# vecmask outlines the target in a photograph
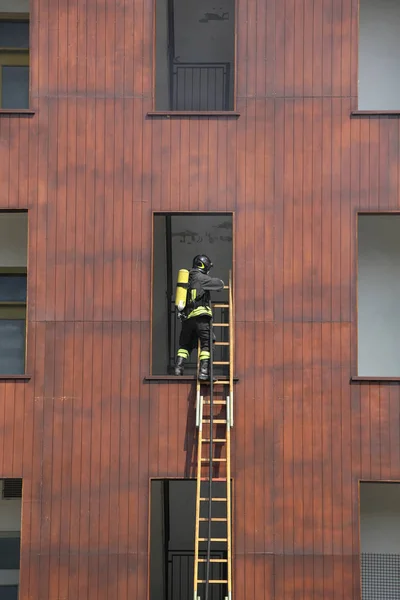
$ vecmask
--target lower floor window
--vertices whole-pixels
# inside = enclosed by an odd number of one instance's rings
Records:
[[[1,479],[0,484],[1,493],[0,502],[0,596],[1,600],[18,600],[18,596],[20,565],[21,510],[22,500],[22,479]]]
[[[25,373],[27,282],[27,237],[28,223],[26,211],[0,211],[0,375],[19,375]]]
[[[399,598],[400,554],[400,483],[394,482],[361,482],[360,487],[360,524],[362,600],[379,600]]]
[[[23,374],[25,370],[25,341],[26,319],[26,273],[16,273],[8,270],[0,274],[0,374]]]
[[[150,533],[150,600],[187,600],[193,597],[195,545],[196,480],[184,479],[151,480]],[[217,521],[213,525],[213,537],[222,538],[226,536],[226,523],[222,522],[225,512],[225,503],[216,501],[213,514]],[[213,562],[211,566],[210,579],[226,579],[226,562]],[[222,542],[214,542],[211,554],[212,559],[226,559],[226,544]],[[213,482],[213,497],[224,497],[226,493],[226,483]],[[226,595],[219,585],[210,590],[209,600],[224,600]],[[207,506],[205,502],[201,516],[206,517]],[[204,543],[204,552],[200,557],[206,558],[206,546]]]

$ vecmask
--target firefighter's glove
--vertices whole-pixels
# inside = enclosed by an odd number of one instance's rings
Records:
[[[185,313],[181,312],[178,311],[177,314],[177,318],[182,322],[187,319],[187,315],[186,317]]]

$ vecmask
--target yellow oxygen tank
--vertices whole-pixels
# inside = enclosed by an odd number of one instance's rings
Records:
[[[187,293],[189,278],[189,271],[186,269],[180,269],[178,273],[175,300],[175,305],[180,312],[185,308],[186,304]]]

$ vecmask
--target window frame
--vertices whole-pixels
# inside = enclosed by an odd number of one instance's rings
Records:
[[[361,488],[363,484],[395,484],[400,485],[400,480],[396,478],[392,479],[383,479],[379,478],[375,479],[369,478],[360,478],[357,482],[357,507],[358,529],[358,568],[359,572],[360,594],[360,599],[362,600],[362,593],[363,589],[362,580],[362,558],[361,535]]]
[[[350,117],[354,117],[373,116],[377,117],[382,116],[400,116],[400,97],[399,100],[399,108],[395,110],[386,110],[382,109],[378,110],[370,109],[359,109],[359,85],[360,63],[359,57],[360,49],[360,22],[361,4],[362,0],[357,0],[356,30],[356,34],[355,55],[354,59],[355,63],[355,71],[354,69],[355,80],[352,79],[351,86],[355,85],[355,94],[351,101]]]
[[[186,383],[195,379],[195,375],[191,375],[176,376],[171,374],[157,375],[153,374],[153,320],[154,282],[154,270],[155,266],[154,255],[154,238],[155,234],[154,230],[155,216],[181,216],[183,215],[196,217],[207,216],[220,216],[225,215],[231,217],[232,221],[232,263],[231,267],[233,286],[235,288],[235,275],[236,229],[236,213],[232,210],[205,210],[189,211],[191,210],[175,211],[153,210],[151,213],[151,266],[150,289],[150,319],[149,342],[149,364],[148,375],[144,377],[146,381],[173,381],[179,383]],[[237,382],[237,377],[233,379]],[[173,281],[173,285],[176,283]]]
[[[27,351],[27,292],[25,301],[13,301],[9,300],[5,301],[0,301],[0,320],[9,320],[24,321],[25,325],[24,356],[23,373],[17,374],[22,377],[26,373]],[[0,267],[0,279],[2,275],[25,275],[26,279],[26,293],[27,291],[27,267]],[[0,379],[18,376],[15,374],[0,373]]]
[[[153,48],[152,71],[152,109],[146,113],[148,117],[188,117],[195,116],[222,117],[239,117],[240,113],[237,109],[237,77],[238,73],[237,58],[237,46],[238,0],[234,0],[234,41],[232,73],[234,78],[233,87],[233,104],[232,109],[228,110],[205,111],[201,110],[188,111],[182,110],[156,110],[156,82],[157,54],[156,50],[157,38],[157,29],[156,25],[157,5],[158,0],[153,0],[153,17],[152,21],[153,33]]]
[[[29,212],[27,208],[15,209],[3,208],[5,209],[0,209],[0,214],[19,214],[21,213],[26,215],[26,266],[4,267],[0,267],[0,272],[7,273],[13,272],[16,274],[26,274],[26,291],[25,312],[26,310],[25,319],[25,335],[24,358],[24,370],[22,374],[0,374],[0,381],[15,381],[19,380],[24,381],[29,381],[33,375],[27,373],[28,363],[28,309],[29,297],[28,293],[29,253]],[[5,301],[4,304],[8,304]],[[21,303],[17,303],[21,306]]]
[[[367,382],[378,383],[380,382],[385,383],[396,382],[400,383],[400,375],[391,377],[385,376],[373,376],[366,375],[360,376],[358,373],[358,356],[359,338],[358,315],[359,310],[358,301],[358,273],[359,257],[358,250],[359,216],[370,215],[381,215],[400,216],[400,210],[364,210],[354,209],[354,218],[353,223],[355,223],[355,234],[353,237],[353,242],[354,270],[352,278],[352,287],[354,291],[354,300],[352,304],[354,308],[354,317],[351,324],[351,335],[355,342],[352,346],[353,350],[351,354],[352,373],[356,373],[350,376],[350,383],[360,383]]]
[[[8,539],[19,539],[19,564],[18,569],[9,569],[13,571],[18,571],[18,583],[8,583],[0,586],[0,590],[6,588],[12,588],[17,590],[17,595],[19,594],[22,569],[22,542],[23,520],[24,483],[23,477],[10,477],[12,478],[0,477],[0,484],[1,492],[3,492],[4,482],[7,479],[21,480],[21,495],[13,498],[4,498],[2,493],[0,494],[1,498],[0,499],[2,504],[4,505],[8,502],[12,502],[19,501],[21,506],[19,518],[19,529],[13,530],[6,530],[0,531],[0,537]]]
[[[31,106],[31,73],[30,64],[31,42],[31,22],[29,13],[0,13],[0,22],[20,21],[28,23],[29,31],[29,43],[28,48],[20,48],[0,47],[0,113],[32,113]],[[1,104],[2,98],[2,66],[28,66],[29,70],[28,79],[28,106],[24,108],[3,108]]]
[[[187,481],[196,484],[197,478],[189,476],[174,476],[170,477],[166,476],[156,476],[152,477],[149,477],[148,484],[148,503],[149,515],[147,523],[147,546],[148,550],[147,557],[147,564],[148,574],[146,600],[151,600],[150,594],[151,590],[151,528],[152,521],[151,518],[152,494],[152,483],[158,481],[166,482],[177,481]],[[235,510],[235,487],[236,483],[235,476],[231,475],[230,481],[231,493],[231,524],[232,528],[231,532],[232,548],[232,561],[234,561],[236,554],[235,527],[234,528],[236,511]],[[21,522],[21,530],[22,528],[22,520]]]

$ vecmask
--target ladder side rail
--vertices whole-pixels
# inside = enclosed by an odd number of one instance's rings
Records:
[[[208,480],[209,488],[208,493],[209,497],[208,506],[208,536],[207,545],[206,568],[205,600],[208,600],[209,596],[210,570],[211,546],[211,536],[212,514],[212,488],[213,466],[213,320],[211,316],[210,323],[210,353],[209,366],[210,388],[210,419],[209,426],[210,432],[209,439],[210,437],[209,450],[209,482]]]
[[[229,372],[229,385],[230,407],[230,422],[232,427],[233,425],[234,418],[233,409],[234,385],[233,381],[234,373],[234,347],[235,343],[234,328],[234,305],[233,288],[232,273],[230,270],[229,275],[229,302],[230,306],[229,315]]]
[[[201,486],[201,471],[202,465],[201,461],[202,455],[202,420],[203,398],[204,397],[200,396],[199,423],[197,438],[198,436],[197,455],[197,470],[196,493],[196,509],[195,532],[195,546],[194,569],[194,600],[197,600],[198,575],[199,555],[199,548],[200,508]]]
[[[196,490],[196,501],[195,538],[195,546],[194,569],[194,600],[197,600],[198,574],[199,552],[199,542],[200,508],[201,486],[201,459],[202,437],[202,423],[203,399],[201,396],[201,391],[200,382],[197,376],[196,387],[196,424],[198,428],[197,439],[198,437],[197,452],[197,467]],[[198,374],[199,366],[200,341],[198,341],[197,372]]]
[[[196,427],[200,427],[201,422],[202,404],[201,393],[200,382],[198,378],[197,377],[196,386]],[[199,367],[197,365],[197,373]]]
[[[226,469],[227,479],[227,529],[228,551],[227,580],[228,600],[231,600],[232,594],[232,517],[231,494],[231,426],[233,423],[233,392],[234,350],[234,313],[233,296],[232,273],[230,270],[229,277],[229,302],[230,306],[229,317],[229,340],[230,344],[229,349],[229,399],[226,401],[230,403],[229,418],[227,425],[226,435],[227,443],[227,465]]]

